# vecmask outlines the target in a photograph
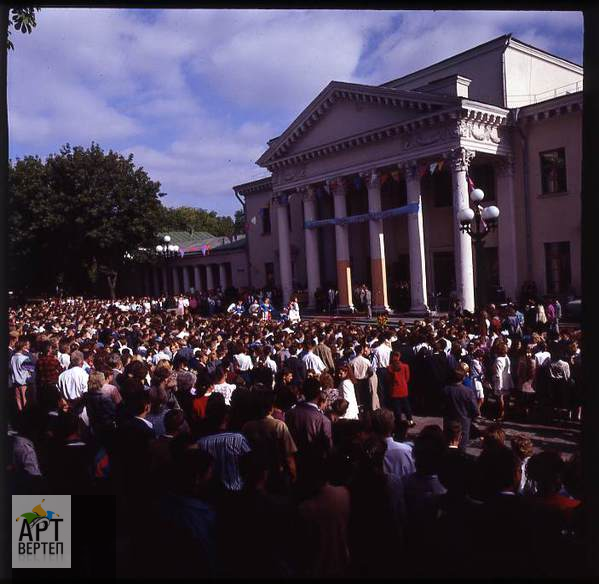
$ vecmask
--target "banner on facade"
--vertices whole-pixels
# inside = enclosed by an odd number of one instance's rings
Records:
[[[332,225],[339,225],[354,224],[364,222],[371,220],[381,220],[406,214],[418,213],[420,207],[418,203],[412,203],[407,205],[378,212],[368,213],[344,217],[319,220],[305,221],[304,228],[309,229],[317,228]]]

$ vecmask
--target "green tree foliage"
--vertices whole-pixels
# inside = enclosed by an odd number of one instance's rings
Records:
[[[172,207],[163,207],[163,213],[161,231],[182,231],[197,232],[204,231],[216,236],[223,236],[230,237],[233,235],[243,233],[243,222],[240,228],[237,213],[234,219],[229,216],[220,216],[214,211],[208,211],[204,209],[184,206],[174,208]]]
[[[9,14],[7,37],[7,49],[14,50],[14,45],[10,39],[11,33],[11,27],[12,27],[24,34],[30,34],[35,26],[36,28],[36,19],[35,12],[40,10],[40,8],[11,8]]]
[[[117,272],[126,269],[125,254],[136,255],[139,247],[153,248],[162,217],[160,183],[152,181],[142,167],[135,167],[132,154],[126,158],[112,151],[105,153],[99,145],[92,143],[90,148],[63,146],[58,154],[50,155],[44,163],[39,157],[28,156],[9,165],[8,213],[9,245],[9,285],[34,291],[53,291],[57,283],[62,280],[67,291],[103,294],[107,289],[100,290],[100,281],[108,283],[108,291],[113,295]]]

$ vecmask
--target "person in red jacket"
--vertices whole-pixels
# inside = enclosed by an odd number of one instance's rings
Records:
[[[410,370],[409,365],[401,361],[401,354],[398,350],[391,353],[390,363],[387,369],[387,382],[386,386],[390,389],[388,397],[390,406],[395,415],[396,421],[400,422],[402,412],[404,413],[410,426],[416,425],[412,418],[412,412],[408,396],[408,383],[410,379]]]

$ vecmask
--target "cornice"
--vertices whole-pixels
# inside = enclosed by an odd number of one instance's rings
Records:
[[[578,112],[583,110],[583,98],[582,91],[562,96],[534,104],[529,105],[521,108],[513,108],[518,111],[518,121],[525,123],[535,122],[557,117],[571,113]]]
[[[260,179],[232,187],[234,191],[241,195],[245,195],[252,194],[258,192],[272,190],[272,177],[267,177]]]
[[[499,140],[497,128],[506,124],[509,111],[495,106],[469,101],[464,101],[461,107],[438,111],[427,115],[373,129],[312,148],[272,162],[267,168],[272,172],[276,170],[307,162],[356,147],[407,134],[413,134],[421,130],[432,128],[453,121],[458,123],[456,134],[462,137],[470,137],[470,133],[474,134],[473,138],[481,140],[487,138],[497,143]]]
[[[333,81],[317,97],[290,125],[283,134],[269,143],[269,149],[258,159],[257,164],[261,166],[266,166],[276,157],[284,156],[291,146],[313,125],[322,117],[331,106],[339,100],[346,100],[359,103],[373,103],[408,109],[416,111],[430,112],[459,102],[457,98],[409,90],[403,90]]]

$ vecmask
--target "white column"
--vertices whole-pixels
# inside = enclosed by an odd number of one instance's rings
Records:
[[[183,272],[183,285],[184,289],[183,291],[184,293],[188,293],[190,288],[190,284],[189,271],[187,266],[183,266],[182,268]]]
[[[349,247],[348,234],[348,225],[335,225],[336,257],[337,276],[339,296],[339,310],[353,310],[351,271]],[[341,177],[329,182],[329,188],[333,190],[334,212],[335,218],[343,218],[347,216],[345,179]]]
[[[207,291],[210,291],[215,289],[214,282],[214,280],[212,268],[212,264],[207,264],[206,267],[206,283]]]
[[[173,290],[173,295],[179,294],[179,284],[178,269],[177,265],[172,268]]]
[[[279,198],[274,198],[274,205],[277,215],[277,224],[279,255],[279,263],[283,304],[287,304],[293,291],[292,286],[292,276],[291,255],[287,206],[288,204],[286,196],[279,194]]]
[[[472,245],[470,236],[466,233],[462,233],[459,229],[459,223],[457,219],[457,214],[460,210],[469,207],[469,191],[466,176],[467,169],[475,153],[462,147],[452,149],[451,156],[452,170],[453,202],[453,212],[452,216],[454,235],[454,252],[457,295],[461,302],[463,310],[474,311],[475,307]]]
[[[509,155],[496,166],[497,178],[497,204],[501,213],[498,224],[498,251],[500,283],[508,297],[516,302],[518,293],[518,263],[516,231],[517,233],[514,188],[514,163],[513,156]]]
[[[168,272],[166,267],[163,267],[162,270],[163,293],[163,295],[168,295],[169,291],[168,282]]]
[[[153,280],[153,296],[157,297],[160,293],[159,276],[159,269],[155,267],[156,268],[152,268]]]
[[[305,238],[305,248],[306,266],[309,300],[309,307],[313,309],[316,307],[315,293],[317,289],[321,287],[320,268],[320,261],[318,247],[318,229],[308,229],[304,228]],[[304,195],[304,220],[309,221],[316,220],[317,216],[316,209],[316,200],[315,191],[312,186],[308,186]]]
[[[196,292],[199,292],[201,289],[200,274],[200,270],[198,265],[197,265],[193,267],[194,281],[194,288]]]
[[[370,256],[372,288],[372,305],[374,310],[378,312],[389,311],[387,291],[386,261],[383,224],[383,220],[369,219]],[[376,213],[381,211],[381,190],[380,175],[377,170],[373,170],[365,176],[368,192],[368,207],[369,213]]]
[[[425,254],[423,218],[420,183],[420,178],[416,163],[412,162],[403,165],[406,182],[408,204],[418,204],[418,212],[408,214],[408,221],[410,276],[411,312],[420,313],[428,311],[427,298],[427,288]]]
[[[226,265],[225,263],[221,263],[220,265],[219,263],[219,270],[220,286],[223,291],[227,288],[227,278]]]

